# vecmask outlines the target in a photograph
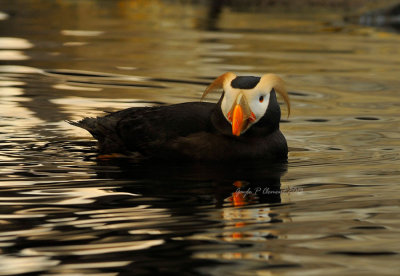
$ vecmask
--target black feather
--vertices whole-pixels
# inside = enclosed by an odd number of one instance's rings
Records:
[[[248,76],[239,76],[232,80],[231,85],[233,88],[244,89],[251,89],[255,87],[259,82],[260,81],[260,77]]]
[[[100,153],[114,153],[131,154],[135,156],[140,155],[144,157],[170,160],[177,159],[214,160],[247,160],[251,159],[286,160],[288,151],[285,138],[279,130],[280,109],[273,90],[270,96],[270,102],[266,114],[246,132],[238,137],[232,135],[231,125],[224,117],[221,111],[220,102],[216,104],[203,102],[192,102],[167,106],[145,107],[135,107],[108,114],[102,117],[92,118],[85,118],[79,122],[67,121],[71,124],[87,130],[97,139]]]

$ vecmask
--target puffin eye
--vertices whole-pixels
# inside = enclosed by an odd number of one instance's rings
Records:
[[[264,99],[264,96],[260,96],[259,98],[259,102],[262,103]]]

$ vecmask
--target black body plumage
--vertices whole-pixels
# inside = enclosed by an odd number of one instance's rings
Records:
[[[269,104],[265,115],[240,136],[232,136],[232,127],[221,112],[221,99],[217,104],[204,102],[191,102],[166,106],[148,107],[135,107],[112,113],[103,117],[91,118],[85,118],[81,121],[69,123],[87,130],[98,140],[98,149],[101,154],[120,153],[127,155],[131,154],[145,158],[170,160],[171,159],[210,160],[233,161],[255,159],[263,159],[273,161],[283,161],[287,160],[288,147],[285,138],[279,129],[279,125],[281,113],[274,89],[270,94]],[[254,84],[256,80],[252,78],[247,80],[241,79],[234,84],[239,85],[246,89]]]

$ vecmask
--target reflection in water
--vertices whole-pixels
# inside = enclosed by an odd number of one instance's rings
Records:
[[[0,20],[5,20],[9,18],[9,15],[5,13],[0,11]]]
[[[394,275],[398,274],[399,238],[399,115],[399,34],[347,24],[343,21],[340,9],[333,12],[296,6],[284,7],[257,6],[235,7],[236,1],[209,1],[207,5],[157,1],[23,1],[2,0],[0,4],[0,195],[0,276],[26,273],[48,275],[105,275],[212,274],[216,275],[295,274],[353,274]],[[289,164],[272,167],[261,164],[180,164],[140,163],[124,160],[96,160],[95,142],[83,131],[69,125],[63,121],[97,115],[131,106],[156,105],[198,100],[210,81],[225,71],[233,71],[240,75],[259,75],[269,72],[277,73],[287,80],[294,113],[280,124],[290,146]],[[221,96],[217,93],[209,97],[215,101]],[[346,1],[348,7],[358,6],[352,1]]]
[[[252,222],[253,212],[257,213],[258,221],[268,223],[276,221],[264,205],[259,211],[230,209],[240,207],[228,199],[233,195],[238,195],[238,188],[246,189],[240,205],[263,203],[280,203],[280,175],[286,171],[285,166],[269,168],[250,166],[234,167],[212,166],[204,164],[181,164],[170,166],[163,164],[129,164],[117,160],[109,161],[100,160],[89,166],[97,174],[84,181],[53,180],[51,185],[46,182],[36,181],[34,187],[27,183],[18,190],[17,194],[12,191],[3,190],[2,205],[14,209],[14,215],[0,216],[4,220],[15,220],[30,221],[30,227],[16,223],[12,229],[4,229],[0,234],[0,239],[7,242],[11,249],[16,238],[24,248],[18,253],[25,257],[66,257],[78,263],[84,261],[88,266],[70,265],[61,261],[54,267],[44,264],[41,267],[55,273],[66,273],[69,268],[76,272],[84,273],[94,269],[119,268],[138,269],[144,273],[158,273],[160,268],[180,272],[173,263],[158,267],[148,266],[148,262],[161,261],[168,255],[178,258],[187,269],[194,272],[200,267],[213,265],[214,261],[204,261],[210,258],[199,255],[198,267],[190,267],[195,261],[190,257],[194,254],[192,246],[208,246],[215,243],[221,234],[224,241],[238,240],[241,235],[250,235]],[[89,170],[81,171],[82,166],[60,165],[58,172],[44,166],[35,170],[37,174],[56,179],[57,174],[64,175],[67,171],[76,177]],[[268,187],[273,193],[257,193],[259,187]],[[261,230],[254,239],[258,240],[262,238],[265,232]],[[48,145],[44,151],[51,151],[58,145]],[[240,175],[250,181],[233,181]],[[211,235],[206,234],[205,229],[215,229]],[[109,261],[111,254],[120,261]],[[28,267],[26,271],[35,271],[41,269]],[[41,208],[37,202],[47,202]],[[193,239],[204,242],[191,243]],[[219,225],[222,221],[225,226],[221,229]],[[24,204],[24,208],[20,210],[18,206]],[[46,241],[51,241],[51,246],[47,245]],[[128,257],[124,252],[130,252]]]
[[[61,33],[62,35],[69,36],[98,36],[103,34],[105,32],[100,31],[84,30],[62,30]]]
[[[0,60],[4,61],[11,60],[17,61],[18,60],[26,60],[30,58],[23,53],[24,52],[13,50],[0,50]]]
[[[33,46],[30,42],[25,39],[9,37],[0,37],[0,49],[28,49],[33,47]]]

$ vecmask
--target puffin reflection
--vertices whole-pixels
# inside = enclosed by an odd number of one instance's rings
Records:
[[[126,267],[126,271],[142,269],[149,275],[159,275],[158,266],[149,265],[148,260],[152,263],[162,263],[164,268],[179,275],[182,269],[190,274],[197,274],[199,267],[211,267],[226,257],[238,259],[248,258],[250,253],[242,252],[242,242],[249,243],[279,238],[279,231],[267,225],[281,222],[285,216],[277,214],[274,205],[281,202],[280,191],[281,185],[280,178],[287,172],[286,164],[270,166],[262,163],[227,164],[213,163],[174,163],[170,164],[149,162],[149,163],[129,163],[125,160],[99,160],[93,168],[97,173],[96,177],[106,180],[113,188],[113,192],[121,192],[134,196],[112,201],[112,207],[122,212],[127,209],[127,217],[133,222],[120,224],[127,229],[120,229],[111,222],[106,229],[118,229],[118,237],[125,231],[129,231],[129,237],[138,240],[162,240],[167,241],[162,244],[134,252],[132,264]],[[227,242],[228,249],[216,252],[213,249],[222,242]],[[257,257],[267,260],[272,255],[268,252],[261,252]],[[180,267],[173,262],[165,262],[166,258],[180,259]],[[135,207],[140,207],[148,211],[133,213],[130,210]],[[254,229],[255,223],[260,224]]]
[[[210,163],[180,163],[170,164],[149,162],[131,163],[117,159],[105,160],[99,159],[95,168],[98,177],[103,178],[128,181],[129,185],[123,185],[118,190],[140,194],[145,197],[149,196],[178,197],[182,199],[186,197],[203,204],[207,203],[214,203],[216,208],[221,208],[229,206],[242,206],[250,204],[271,203],[281,203],[281,176],[287,172],[287,163],[270,165],[251,163],[241,164],[237,163],[233,164],[226,163],[222,164]],[[197,206],[194,201],[193,207]]]
[[[264,187],[251,185],[243,181],[235,181],[232,185],[238,188],[233,192],[231,196],[225,199],[232,203],[235,207],[247,205],[252,203],[256,203],[260,202],[260,198],[262,200],[267,199],[267,203],[280,203],[281,201],[280,195],[281,191],[280,189],[280,185],[269,185]],[[276,195],[276,197],[272,197],[271,195]],[[266,197],[263,195],[269,195]]]

